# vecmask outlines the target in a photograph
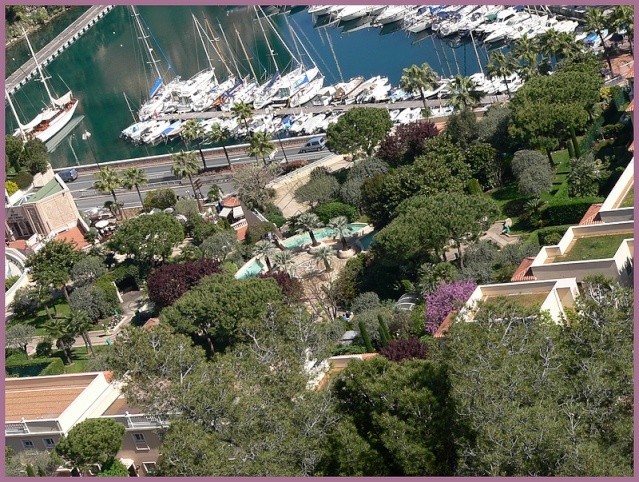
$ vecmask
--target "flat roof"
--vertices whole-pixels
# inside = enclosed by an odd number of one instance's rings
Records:
[[[20,421],[23,417],[26,421],[33,420],[58,418],[81,393],[101,374],[99,373],[63,376],[41,377],[11,378],[5,379],[5,422],[13,422]]]
[[[34,203],[40,201],[45,198],[57,193],[63,191],[63,186],[59,184],[55,177],[47,183],[36,192],[35,195],[26,202],[30,203]]]

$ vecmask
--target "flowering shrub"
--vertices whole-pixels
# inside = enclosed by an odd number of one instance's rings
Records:
[[[416,337],[409,337],[411,338],[394,340],[389,341],[388,346],[380,349],[379,353],[383,356],[394,362],[398,363],[404,360],[423,359],[427,358],[428,350],[428,346]]]
[[[476,288],[476,283],[472,280],[462,280],[439,284],[441,285],[431,294],[425,296],[425,331],[431,334],[435,333],[439,326],[450,312],[458,308],[466,302]]]

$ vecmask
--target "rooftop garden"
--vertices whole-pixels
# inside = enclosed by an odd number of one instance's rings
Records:
[[[619,208],[623,208],[634,207],[634,185],[633,185],[626,194],[623,199],[619,206]]]
[[[552,262],[564,262],[586,260],[605,259],[612,258],[624,239],[628,239],[633,237],[633,233],[624,233],[622,234],[595,236],[578,238],[569,249],[565,255],[555,257]]]
[[[530,293],[506,295],[494,296],[488,296],[485,301],[496,302],[502,300],[513,302],[526,307],[535,307],[538,309],[548,296],[549,291],[544,291],[542,292]]]

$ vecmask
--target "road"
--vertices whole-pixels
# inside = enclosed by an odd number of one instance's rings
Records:
[[[143,198],[145,192],[163,187],[172,187],[177,195],[184,196],[192,195],[192,189],[188,179],[178,180],[171,174],[171,164],[163,164],[139,167],[144,170],[149,180],[149,184],[140,188]],[[112,196],[99,193],[93,189],[93,184],[96,180],[93,173],[81,173],[75,181],[67,183],[78,208],[81,212],[94,207],[103,207],[105,202],[112,200]],[[329,151],[325,150],[316,152],[299,154],[299,146],[285,148],[286,156],[288,161],[303,160],[313,161],[329,155]],[[212,184],[217,184],[225,194],[232,193],[234,189],[230,180],[222,181],[215,180],[219,176],[207,175],[200,177],[203,185],[202,192],[205,196]],[[131,191],[121,189],[116,191],[117,199],[124,202],[124,208],[140,207],[140,201],[135,189]],[[224,155],[216,156],[210,155],[206,157],[207,167],[227,166],[227,161]],[[232,165],[255,162],[255,158],[250,158],[242,153],[229,156]],[[284,161],[284,156],[279,148],[273,162]]]

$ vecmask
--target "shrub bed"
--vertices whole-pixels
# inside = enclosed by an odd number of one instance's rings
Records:
[[[585,197],[587,198],[564,199],[557,200],[553,199],[542,212],[542,219],[547,225],[554,226],[569,224],[577,224],[583,217],[591,205],[602,201],[602,197]]]

